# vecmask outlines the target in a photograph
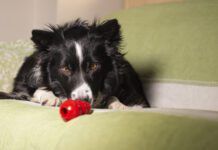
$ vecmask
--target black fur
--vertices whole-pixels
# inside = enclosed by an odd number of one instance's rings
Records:
[[[47,87],[47,89],[52,91],[56,96],[70,98],[70,92],[77,86],[79,71],[83,71],[84,78],[91,88],[94,96],[94,107],[107,107],[107,99],[112,96],[116,96],[122,103],[129,106],[134,105],[142,105],[144,108],[149,106],[148,102],[145,97],[142,86],[137,74],[129,63],[124,59],[123,54],[119,51],[121,40],[120,26],[115,18],[104,22],[100,24],[94,23],[89,25],[86,21],[77,20],[71,23],[66,24],[62,26],[50,26],[48,30],[32,30],[32,38],[31,38],[35,45],[36,51],[26,59],[19,71],[14,81],[14,87],[12,92],[8,94],[6,93],[0,92],[0,98],[2,99],[9,98],[23,100],[30,100],[36,90],[40,87]],[[79,42],[83,48],[84,59],[80,70],[78,67],[78,60],[75,51],[75,41]],[[98,65],[95,71],[90,70],[90,66],[93,62]],[[69,70],[63,74],[59,69],[67,66]],[[97,102],[96,99],[100,92],[102,99]]]

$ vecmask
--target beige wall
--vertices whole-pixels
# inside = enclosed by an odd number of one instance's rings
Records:
[[[19,39],[26,39],[30,38],[31,34],[31,30],[35,28],[45,28],[47,24],[54,24],[66,22],[70,21],[79,17],[85,19],[91,20],[96,17],[97,18],[108,14],[112,12],[123,8],[123,0],[0,0],[0,41],[11,41]]]
[[[27,35],[27,30],[31,29],[32,25],[32,9],[33,8],[29,7],[33,5],[33,2],[30,0],[0,0],[0,40],[12,40],[16,39],[23,38],[29,35],[28,33]],[[19,4],[22,3],[22,5]]]
[[[25,39],[30,38],[31,34],[31,30],[34,28],[39,27],[43,24],[52,23],[56,23],[56,11],[57,1],[55,0],[0,0],[0,41],[11,41],[19,39]]]
[[[34,2],[33,8],[34,10],[34,14],[33,19],[34,17],[34,23],[33,27],[36,28],[40,28],[45,27],[45,24],[56,24],[57,22],[57,1],[59,0],[33,0]]]
[[[73,1],[67,0],[58,0],[58,8],[57,21],[58,23],[62,23],[70,20],[75,19],[79,17],[83,19],[92,20],[95,18],[98,18],[109,14],[115,11],[122,9],[124,5],[123,2],[123,0],[71,0]]]

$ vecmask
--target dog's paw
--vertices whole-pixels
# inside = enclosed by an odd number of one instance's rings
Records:
[[[114,109],[121,110],[129,109],[129,107],[123,104],[115,97],[110,97],[109,100],[108,108],[110,109]]]
[[[62,100],[54,95],[52,91],[48,91],[44,89],[37,89],[34,94],[32,99],[30,100],[33,102],[40,103],[41,105],[50,106],[59,106],[62,102]]]

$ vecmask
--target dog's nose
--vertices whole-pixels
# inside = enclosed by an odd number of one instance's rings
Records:
[[[75,100],[78,99],[86,100],[91,101],[93,98],[92,92],[90,87],[85,83],[84,83],[78,87],[71,92],[71,98]]]

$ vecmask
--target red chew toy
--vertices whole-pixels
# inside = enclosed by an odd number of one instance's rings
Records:
[[[60,105],[59,111],[64,121],[68,121],[81,115],[88,114],[90,113],[91,107],[89,103],[85,101],[79,100],[75,100],[69,99],[65,101]]]

